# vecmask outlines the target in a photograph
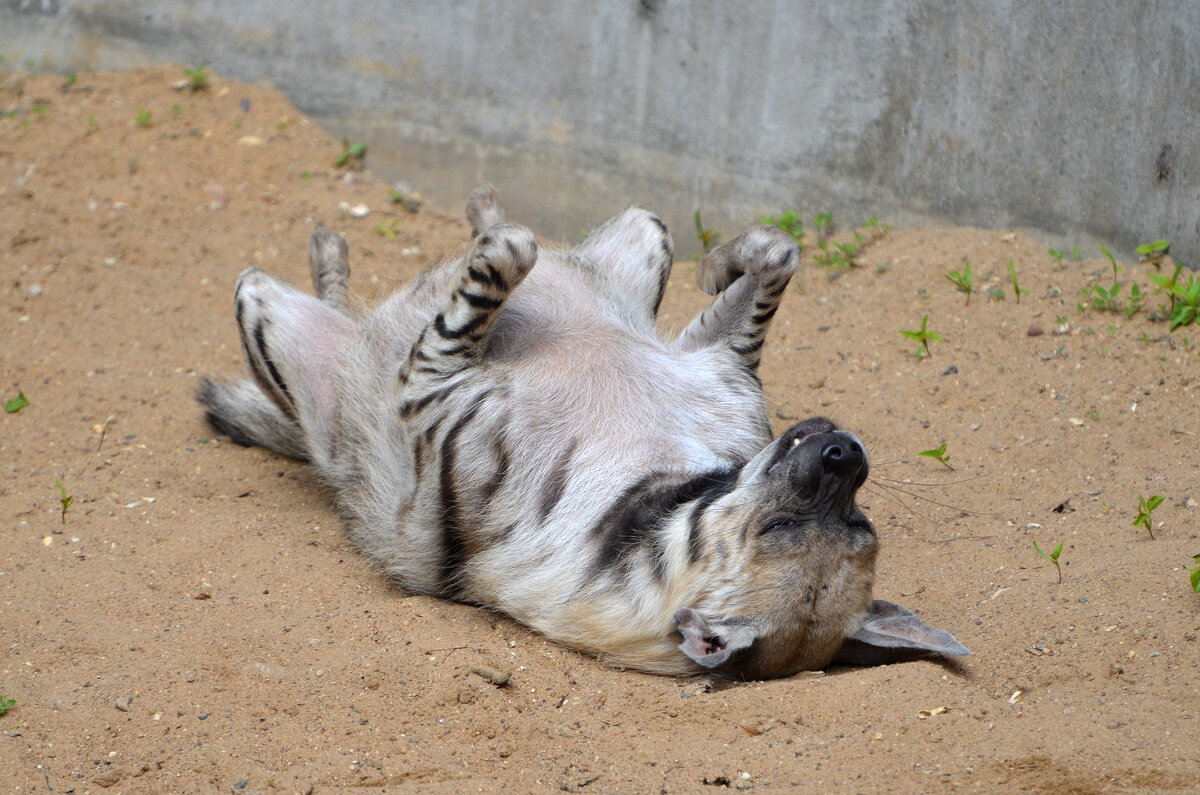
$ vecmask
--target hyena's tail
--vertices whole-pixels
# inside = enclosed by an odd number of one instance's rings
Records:
[[[247,379],[230,382],[217,382],[204,377],[196,397],[206,410],[206,419],[217,432],[229,436],[235,443],[245,446],[263,446],[284,455],[303,461],[309,460],[304,434],[300,426],[284,414],[263,392],[254,381]]]

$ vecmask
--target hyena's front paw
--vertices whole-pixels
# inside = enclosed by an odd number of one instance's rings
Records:
[[[476,189],[469,197],[466,208],[466,217],[471,226],[473,239],[491,227],[505,222],[506,218],[505,212],[495,189],[490,184]]]
[[[778,227],[759,225],[750,228],[739,236],[709,252],[701,259],[698,269],[698,286],[707,294],[714,295],[721,292],[740,276],[747,273],[761,280],[783,277],[790,278],[799,264],[800,245],[791,236]]]
[[[525,227],[503,223],[488,228],[478,239],[468,258],[468,278],[487,293],[501,300],[520,283],[532,268],[537,258],[537,245],[535,235]]]

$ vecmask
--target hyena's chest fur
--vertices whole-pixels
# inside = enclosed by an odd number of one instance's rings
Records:
[[[393,517],[351,516],[351,522],[392,521],[388,568],[407,588],[498,606],[535,625],[539,606],[567,602],[597,577],[595,562],[604,556],[603,513],[631,485],[649,473],[711,471],[743,464],[770,440],[759,385],[754,375],[724,349],[674,353],[608,293],[583,263],[545,253],[527,279],[510,296],[494,327],[482,361],[435,390],[413,397],[399,384],[392,390],[414,476],[398,494],[382,495],[369,503],[399,500]],[[409,317],[379,331],[397,338],[384,342],[365,335],[361,345],[407,353],[438,308],[410,297],[400,305]],[[343,395],[362,389],[352,376],[342,384]],[[379,491],[395,492],[396,483],[377,481]]]

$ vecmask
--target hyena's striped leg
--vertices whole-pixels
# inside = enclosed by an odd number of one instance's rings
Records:
[[[348,299],[348,280],[350,271],[348,261],[348,246],[344,238],[322,226],[317,226],[310,237],[309,246],[309,263],[311,276],[317,297],[336,310],[348,316],[350,315]]]
[[[299,425],[308,448],[308,456],[320,467],[331,453],[336,396],[335,373],[339,353],[354,335],[353,321],[327,304],[255,268],[249,268],[239,276],[235,299],[235,311],[248,368],[260,388],[289,420]]]
[[[477,189],[469,196],[466,208],[466,217],[472,228],[471,237],[474,239],[491,227],[505,222],[506,218],[504,209],[494,188],[490,184]]]
[[[533,232],[523,227],[506,224],[493,225],[480,236],[451,281],[453,291],[444,307],[419,336],[398,375],[409,399],[419,400],[422,387],[435,387],[478,360],[494,323],[507,297],[525,277],[536,261],[537,245]]]
[[[582,259],[596,263],[604,270],[625,299],[648,323],[652,325],[663,297],[673,260],[673,242],[665,224],[656,215],[640,207],[630,207],[591,232],[572,252]]]
[[[702,289],[710,293],[722,291],[720,296],[689,324],[673,345],[677,350],[690,351],[720,343],[728,345],[752,370],[758,366],[766,333],[792,275],[798,266],[799,246],[791,236],[776,227],[757,226],[705,255],[699,266],[699,281]]]

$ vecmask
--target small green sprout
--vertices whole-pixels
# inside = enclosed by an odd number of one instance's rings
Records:
[[[170,110],[172,118],[178,119],[182,116],[183,110],[181,106],[177,103],[172,103]]]
[[[1010,259],[1008,266],[1009,277],[1017,303],[1020,303],[1020,296],[1029,292],[1027,289],[1022,289],[1019,285],[1017,272],[1013,260]]]
[[[1064,250],[1056,250],[1051,248],[1047,250],[1049,254],[1057,263],[1061,264],[1064,258]]]
[[[394,188],[389,191],[388,197],[391,203],[401,205],[410,213],[415,213],[419,211],[420,207],[420,200],[409,195],[403,191]]]
[[[183,73],[186,79],[188,88],[194,92],[204,90],[208,88],[208,84],[209,76],[203,66],[199,66],[192,69],[184,68]]]
[[[1114,285],[1116,283],[1117,275],[1122,268],[1119,268],[1114,256],[1111,253],[1108,248],[1102,244],[1098,244],[1098,248],[1106,257],[1109,261],[1113,272]]]
[[[970,300],[973,289],[973,275],[969,261],[964,259],[963,271],[950,271],[943,275],[954,284],[959,291],[966,294],[966,305],[969,305]]]
[[[1161,495],[1153,495],[1149,499],[1139,496],[1139,511],[1137,516],[1133,522],[1134,527],[1140,526],[1145,528],[1149,534],[1152,540],[1154,540],[1152,512],[1156,508],[1164,501],[1165,497]]]
[[[4,410],[8,413],[15,413],[26,407],[30,404],[23,392],[19,390],[16,397],[6,400],[4,404]]]
[[[821,242],[826,240],[834,233],[834,220],[832,214],[828,212],[820,212],[814,218],[813,225],[817,232],[818,238]]]
[[[931,352],[929,348],[929,341],[945,342],[943,338],[935,332],[928,330],[927,326],[928,320],[928,313],[923,316],[921,327],[916,330],[898,330],[901,334],[909,339],[920,343],[916,351],[915,356],[919,359],[923,355],[926,357],[931,357]]]
[[[352,163],[356,166],[361,166],[362,162],[365,158],[367,150],[365,142],[357,142],[351,143],[348,138],[342,138],[343,152],[335,159],[334,163],[335,167],[342,167]]]
[[[60,480],[55,479],[54,483],[60,495],[61,511],[61,520],[64,525],[67,511],[74,501],[73,497],[67,495],[64,487]]]
[[[1174,304],[1170,314],[1170,324],[1169,331],[1173,332],[1176,328],[1200,321],[1200,280],[1196,279],[1194,275],[1189,275],[1187,285],[1176,285],[1173,289]]]
[[[814,261],[818,266],[835,270],[847,270],[857,266],[856,258],[859,252],[859,245],[854,242],[841,242],[822,240],[817,244],[820,251],[814,257]]]
[[[64,74],[64,82],[61,89],[64,93],[69,92],[77,80],[77,73],[73,71],[70,71]]]
[[[793,210],[788,209],[778,216],[763,216],[758,219],[761,224],[777,226],[795,239],[798,243],[802,243],[805,232],[802,218]]]
[[[45,118],[49,111],[49,103],[43,101],[39,101],[34,104],[32,109],[35,115],[36,115],[40,118]]]
[[[1193,560],[1195,564],[1195,568],[1190,571],[1190,583],[1193,591],[1200,594],[1200,555],[1194,555]]]
[[[308,170],[304,170],[299,173],[299,178],[303,180],[308,180],[312,178],[312,172]]]
[[[701,212],[698,208],[694,214],[694,221],[697,235],[702,247],[703,253],[708,253],[718,242],[721,236],[714,229],[705,227],[702,221]]]
[[[95,132],[98,128],[98,121],[94,115],[88,114],[86,121],[87,128],[89,132]]]
[[[5,716],[8,712],[10,710],[15,707],[17,703],[15,699],[0,697],[0,717]]]
[[[395,239],[398,225],[399,225],[399,219],[391,219],[390,222],[384,218],[373,228],[376,233],[388,239]]]
[[[935,459],[950,470],[954,472],[954,467],[948,463],[950,456],[946,454],[947,444],[943,443],[937,448],[921,451],[918,455]]]
[[[1157,268],[1161,266],[1163,257],[1168,253],[1170,245],[1168,241],[1160,239],[1153,242],[1140,245],[1136,248],[1136,252],[1144,261],[1148,261]]]
[[[137,110],[135,119],[138,126],[148,128],[153,125],[153,120],[150,112],[146,107],[142,107]]]
[[[1059,561],[1063,546],[1061,541],[1052,552],[1047,553],[1040,548],[1035,540],[1033,542],[1033,547],[1036,553],[1050,561],[1054,564],[1058,573],[1058,583],[1061,584],[1062,580],[1061,567]]]

